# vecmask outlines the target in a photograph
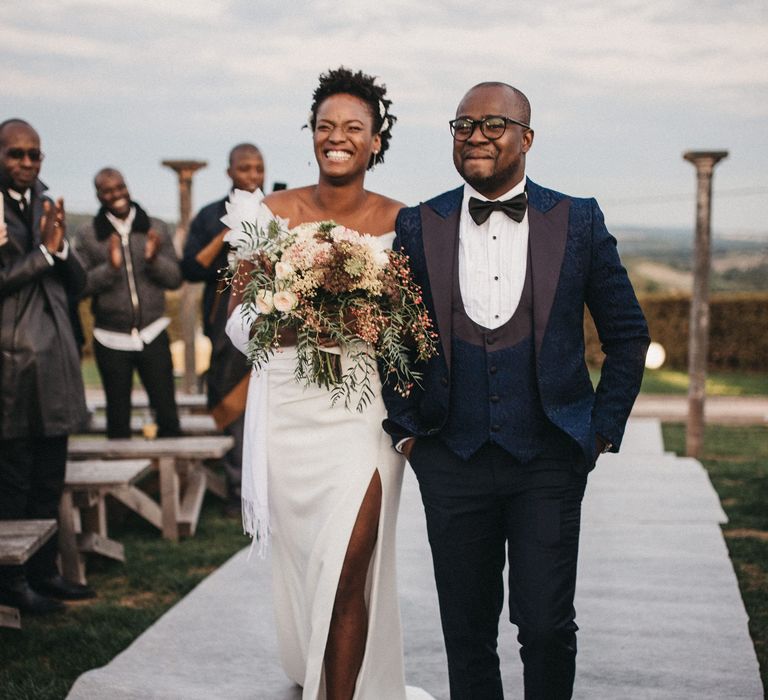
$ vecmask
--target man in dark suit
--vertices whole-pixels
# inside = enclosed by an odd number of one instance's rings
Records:
[[[423,382],[406,399],[384,385],[389,418],[384,424],[396,447],[407,456],[418,479],[426,514],[448,660],[452,699],[503,699],[497,647],[498,623],[504,592],[502,572],[508,556],[510,618],[519,631],[526,697],[553,700],[571,697],[575,670],[576,630],[574,600],[581,502],[588,474],[600,452],[618,450],[629,413],[640,386],[649,337],[643,315],[595,199],[576,199],[539,186],[525,177],[525,158],[533,143],[529,101],[520,91],[503,83],[481,83],[464,95],[452,124],[454,164],[467,184],[399,214],[396,246],[407,254],[440,338],[440,353],[423,366]],[[583,315],[585,303],[594,319],[606,357],[598,386],[593,390],[584,357]]]
[[[191,223],[181,262],[182,273],[189,282],[205,282],[202,304],[203,330],[211,341],[212,349],[210,364],[207,376],[208,406],[218,428],[234,438],[234,446],[225,459],[228,495],[225,511],[232,515],[241,515],[240,494],[244,417],[250,367],[246,357],[233,346],[225,331],[230,288],[224,279],[223,272],[227,268],[230,246],[223,240],[228,230],[221,222],[228,196],[209,204],[200,210]],[[263,156],[255,144],[241,143],[231,148],[227,173],[232,183],[232,188],[253,192],[263,187],[265,172]]]
[[[68,296],[75,298],[85,285],[85,273],[65,237],[63,201],[54,204],[44,193],[46,189],[38,177],[43,156],[37,132],[24,120],[13,119],[0,123],[0,185],[4,214],[5,238],[0,231],[0,519],[57,519],[59,502],[64,482],[68,434],[82,426],[87,416],[77,348],[70,319]],[[62,579],[56,567],[57,546],[55,537],[43,546],[29,561],[26,567],[0,567],[0,602],[33,613],[49,613],[63,608],[58,599],[75,599],[93,596],[91,589]]]

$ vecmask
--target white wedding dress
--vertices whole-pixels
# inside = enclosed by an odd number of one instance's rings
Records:
[[[266,479],[256,478],[256,489],[266,480],[271,538],[274,607],[281,662],[288,677],[303,688],[302,700],[326,700],[323,665],[331,615],[339,578],[353,526],[374,473],[378,471],[383,488],[377,540],[368,573],[366,591],[368,630],[365,651],[353,700],[425,700],[432,697],[421,689],[405,687],[400,616],[396,585],[395,548],[396,521],[404,466],[403,458],[395,452],[380,423],[386,416],[378,373],[372,373],[373,401],[361,412],[344,408],[342,401],[332,407],[330,392],[314,385],[308,387],[295,380],[296,349],[284,347],[272,357],[266,367],[251,377],[245,428],[247,434],[261,437],[265,444],[245,448],[255,461],[266,458]],[[232,327],[242,325],[237,307],[227,328],[234,343],[243,350],[248,337]],[[390,248],[395,233],[379,236],[382,248]],[[243,474],[250,466],[244,458]],[[347,359],[342,351],[342,369]]]

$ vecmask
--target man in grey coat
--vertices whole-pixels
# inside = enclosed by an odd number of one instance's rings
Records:
[[[0,238],[0,520],[56,518],[65,475],[68,435],[81,427],[87,417],[78,353],[70,321],[67,294],[78,295],[85,283],[85,273],[65,237],[63,200],[53,203],[44,193],[46,188],[38,177],[43,157],[37,132],[21,118],[0,122],[0,184],[2,208]],[[43,546],[24,567],[0,567],[0,604],[12,605],[28,613],[48,614],[64,607],[57,599],[74,599],[92,596],[92,590],[61,578],[56,567],[57,545],[55,537]]]
[[[107,407],[107,435],[110,439],[131,437],[131,393],[134,369],[138,371],[155,415],[160,437],[178,436],[180,432],[174,389],[173,370],[167,328],[170,321],[165,315],[165,291],[178,288],[182,280],[180,268],[166,225],[158,219],[150,218],[136,202],[132,201],[122,174],[113,168],[103,168],[94,178],[97,197],[102,206],[93,221],[77,232],[77,248],[87,271],[87,284],[82,296],[91,296],[94,321],[94,354],[105,392]]]

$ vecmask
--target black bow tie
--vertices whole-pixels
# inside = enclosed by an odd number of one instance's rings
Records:
[[[521,193],[510,199],[502,201],[488,201],[480,200],[474,197],[470,197],[468,205],[469,214],[477,225],[481,225],[486,222],[493,211],[501,211],[516,222],[521,222],[524,217],[527,205],[526,193]]]

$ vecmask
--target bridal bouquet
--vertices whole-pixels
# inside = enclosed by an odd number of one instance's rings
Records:
[[[296,335],[297,364],[295,371],[296,379],[328,388],[333,404],[342,399],[348,409],[353,402],[360,412],[374,398],[370,379],[378,361],[398,392],[406,396],[421,377],[409,362],[413,349],[418,360],[426,360],[436,353],[436,335],[422,301],[421,291],[412,279],[407,256],[382,247],[375,237],[326,221],[304,224],[291,229],[279,218],[265,217],[257,195],[236,191],[227,206],[227,215],[223,220],[231,229],[227,239],[235,248],[229,271],[231,283],[242,290],[242,313],[245,318],[255,319],[247,356],[254,367],[262,368],[279,346],[279,334],[290,328]],[[339,354],[341,346],[350,360],[349,367],[342,369]]]

